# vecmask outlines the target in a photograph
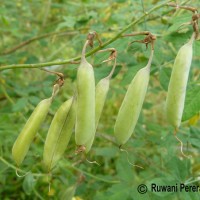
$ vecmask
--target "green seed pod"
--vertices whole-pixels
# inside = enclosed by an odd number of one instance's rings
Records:
[[[95,136],[95,134],[103,109],[107,95],[107,94],[109,90],[110,80],[114,72],[116,65],[116,58],[114,64],[114,65],[109,75],[106,77],[100,80],[96,86],[95,91],[95,131],[93,136],[87,141],[85,145],[86,149],[86,153],[88,153],[90,150],[92,146]]]
[[[170,124],[177,128],[180,126],[183,112],[186,93],[186,90],[188,79],[192,58],[193,51],[192,47],[195,35],[193,33],[192,37],[189,42],[182,46],[179,50],[174,63],[170,80],[168,88],[168,90],[166,102],[166,110],[167,118]]]
[[[85,58],[85,50],[88,43],[88,40],[84,45],[83,49],[81,63],[78,69],[77,76],[77,114],[76,118],[75,135],[76,144],[79,145],[83,145],[91,138],[95,131],[95,81],[93,68],[91,64],[89,64]]]
[[[97,85],[96,84],[95,97],[95,129],[97,129],[98,123],[104,106],[106,98],[109,88],[109,78],[106,77],[106,78],[101,79]],[[90,150],[94,140],[95,135],[95,131],[93,135],[93,136],[87,141],[85,145],[86,149],[86,153],[88,153]]]
[[[75,124],[75,102],[72,98],[62,104],[57,111],[53,119],[51,124],[45,141],[43,157],[44,162],[45,166],[48,170],[49,171],[54,167],[63,154],[67,146],[72,134],[73,128]]]
[[[147,66],[139,70],[133,79],[129,86],[121,106],[118,113],[114,128],[114,134],[117,140],[120,145],[126,143],[131,136],[133,132],[141,111],[144,100],[148,86],[149,79],[150,73],[150,68],[153,56],[154,51],[152,49],[151,53]]]
[[[101,79],[96,86],[95,95],[95,127],[97,128],[101,114],[104,106],[107,95],[109,88],[110,80],[107,76],[106,78]]]
[[[13,158],[18,166],[22,163],[29,149],[30,145],[38,131],[41,125],[45,119],[52,101],[52,98],[48,98],[43,100],[38,104],[29,118],[21,132],[17,138],[13,146],[12,150],[12,154]]]

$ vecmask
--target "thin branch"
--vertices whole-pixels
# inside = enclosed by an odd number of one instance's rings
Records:
[[[101,49],[107,46],[115,41],[119,38],[122,37],[120,36],[135,25],[139,23],[141,20],[145,19],[146,16],[155,11],[165,6],[167,6],[168,3],[172,1],[172,0],[169,1],[156,6],[155,7],[151,9],[136,20],[132,22],[117,34],[112,38],[104,43],[102,45],[95,48],[91,51],[86,54],[86,58],[87,57],[95,53]],[[8,65],[0,67],[0,71],[6,70],[7,69],[24,68],[40,68],[48,66],[58,65],[69,64],[74,62],[80,60],[81,56],[79,56],[74,58],[61,61],[56,61],[43,63],[33,64],[16,64]]]
[[[88,172],[82,170],[74,166],[70,165],[71,166],[67,165],[67,167],[82,173],[82,174],[86,174],[85,175],[95,179],[96,180],[107,183],[114,184],[120,183],[120,181],[118,180],[108,180],[101,177],[96,176]]]
[[[14,169],[16,172],[16,170],[21,173],[26,174],[27,172],[18,168],[11,164],[6,160],[2,157],[0,155],[0,161],[1,161],[10,168]],[[32,175],[38,177],[47,176],[47,174],[44,174],[40,173],[42,174],[38,173],[32,173]]]
[[[15,104],[15,103],[11,97],[9,95],[6,90],[6,89],[2,83],[1,87],[2,91],[7,99],[12,105]]]
[[[200,181],[200,176],[198,177],[194,180],[190,181],[187,182],[187,181],[183,184],[188,185],[189,185]]]
[[[45,5],[45,12],[42,24],[42,27],[44,27],[47,21],[48,16],[51,8],[51,4],[52,4],[51,0],[48,0],[47,5]]]
[[[69,35],[73,35],[78,33],[78,31],[68,32],[70,31],[61,31],[59,32],[53,32],[45,34],[38,36],[36,36],[25,41],[24,41],[16,46],[15,46],[10,49],[6,50],[0,54],[1,55],[5,55],[10,54],[23,47],[35,41],[45,38],[50,37],[56,35],[60,36]]]
[[[140,35],[148,35],[151,33],[148,31],[143,31],[141,32],[136,32],[128,34],[125,34],[120,37],[123,37],[135,36]]]
[[[183,9],[191,11],[194,13],[198,11],[198,9],[194,7],[186,6],[181,6],[175,3],[168,3],[168,6],[175,7],[177,9]]]
[[[142,7],[143,11],[143,13],[145,13],[144,4],[143,0],[141,0]],[[146,25],[146,17],[144,20],[144,28],[145,30],[147,26]]]

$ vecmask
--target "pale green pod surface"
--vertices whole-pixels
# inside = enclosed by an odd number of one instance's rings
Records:
[[[75,106],[73,102],[73,98],[72,98],[62,104],[57,111],[53,119],[51,124],[45,141],[43,157],[46,168],[47,168],[49,172],[55,165],[61,157],[66,149],[67,146],[72,134],[73,128],[75,124]]]
[[[118,113],[114,128],[114,134],[119,144],[121,145],[127,142],[127,141],[131,136],[133,132],[141,111],[144,100],[148,86],[149,79],[150,73],[150,67],[154,51],[152,50],[147,66],[139,70],[136,74],[129,86]]]
[[[77,114],[76,118],[75,135],[76,144],[79,145],[83,145],[91,138],[95,131],[95,83],[93,67],[84,59],[82,58],[81,64],[78,69],[77,78]]]
[[[109,89],[110,79],[106,77],[106,78],[101,79],[96,86],[95,91],[95,127],[97,128],[101,114],[104,106],[107,95]]]
[[[39,129],[41,125],[45,119],[52,101],[52,98],[48,98],[50,99],[45,99],[43,100],[38,104],[29,118],[21,132],[17,138],[13,146],[12,150],[12,154],[13,158],[17,164],[19,166],[23,161],[27,153],[31,143],[33,140]]]
[[[97,128],[102,111],[105,103],[106,98],[109,88],[110,79],[107,77],[102,79],[101,79],[96,86],[95,91],[95,129],[97,129]],[[94,140],[95,135],[95,131],[93,135],[93,136],[87,141],[85,145],[86,149],[86,153],[88,153],[90,150]]]
[[[192,36],[191,40],[187,43],[181,47],[175,59],[169,84],[166,102],[166,110],[167,118],[170,124],[177,128],[180,126],[183,112],[185,99],[187,83],[191,64],[192,60],[192,54],[193,50],[192,49],[192,45],[194,40],[194,36]]]

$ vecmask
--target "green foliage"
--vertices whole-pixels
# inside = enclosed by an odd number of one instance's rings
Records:
[[[34,188],[35,182],[36,182],[33,175],[31,174],[33,173],[30,173],[26,175],[23,182],[23,188],[24,192],[28,195],[32,195],[31,194]]]
[[[75,89],[77,64],[71,64],[47,67],[49,70],[62,72],[65,76],[65,84],[53,102],[48,115],[32,144],[27,156],[18,172],[21,176],[29,172],[25,177],[17,177],[15,165],[11,155],[11,150],[14,142],[36,105],[42,100],[51,96],[52,86],[56,80],[56,76],[37,69],[16,69],[1,71],[0,80],[0,199],[6,200],[11,199],[70,199],[74,197],[85,200],[96,199],[123,200],[154,199],[175,200],[184,199],[199,200],[199,193],[191,192],[163,193],[150,192],[150,188],[152,183],[173,185],[183,183],[190,185],[199,185],[198,177],[200,172],[200,127],[199,116],[200,108],[199,69],[200,41],[195,41],[194,48],[194,53],[188,86],[182,125],[176,134],[184,143],[184,153],[193,157],[188,159],[182,156],[180,152],[180,144],[173,135],[173,128],[168,125],[164,111],[167,90],[173,62],[179,48],[188,41],[192,33],[192,26],[179,26],[191,20],[191,13],[184,10],[178,10],[174,13],[174,8],[166,6],[153,12],[127,31],[127,33],[147,30],[158,36],[155,45],[155,54],[152,62],[150,83],[141,114],[132,138],[122,148],[128,150],[128,159],[126,153],[121,151],[116,146],[113,134],[113,128],[118,111],[128,85],[138,70],[146,65],[149,55],[149,49],[139,43],[128,44],[134,40],[145,39],[141,36],[126,38],[119,38],[107,46],[118,50],[117,67],[111,81],[111,85],[98,128],[96,137],[91,151],[86,158],[91,161],[97,161],[100,165],[90,164],[80,155],[75,154],[74,132],[65,154],[53,171],[50,177],[43,167],[42,158],[45,138],[53,116],[61,104],[73,95]],[[131,22],[140,18],[148,10],[162,3],[156,0],[146,1],[126,1],[122,0],[96,1],[89,0],[81,1],[53,0],[43,0],[31,1],[20,0],[6,1],[0,1],[0,65],[19,64],[29,64],[68,59],[79,56],[87,34],[91,30],[95,30],[100,36],[103,42],[107,41],[112,38],[121,30]],[[96,83],[102,78],[108,75],[112,67],[112,62],[101,63],[108,58],[108,53],[96,53],[87,59],[94,65]],[[138,193],[137,187],[141,184],[146,184],[149,191],[145,194]],[[192,0],[189,5],[199,8],[200,2]],[[13,49],[26,40],[31,42],[19,48]],[[47,34],[56,32],[56,34],[38,38]],[[144,167],[142,169],[131,165],[130,163]],[[95,40],[94,47],[98,45]],[[49,189],[49,179],[51,184]]]
[[[182,121],[185,121],[191,118],[196,115],[197,115],[200,110],[200,86],[198,85],[190,85],[192,86],[188,87],[186,98],[184,111]]]

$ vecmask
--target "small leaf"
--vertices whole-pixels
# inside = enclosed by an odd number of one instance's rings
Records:
[[[59,23],[57,29],[56,28],[57,31],[63,28],[69,27],[67,28],[73,28],[76,22],[75,18],[76,20],[76,18],[70,16],[68,17],[64,17],[64,22]]]
[[[183,15],[174,17],[172,21],[172,25],[168,28],[167,32],[176,32],[179,28],[183,28],[180,26],[183,25],[183,24],[191,21],[191,16],[192,15],[188,14],[185,13],[183,17]],[[184,28],[187,26],[183,26]]]
[[[180,194],[180,199],[186,200],[190,200],[199,199],[199,193],[197,192],[190,192],[182,191]]]
[[[200,110],[200,85],[194,85],[188,89],[186,95],[185,105],[183,114],[182,121],[185,121],[191,118],[195,115],[197,115]]]
[[[199,143],[199,139],[195,138],[192,138],[189,140],[191,144],[197,148],[200,148]]]
[[[61,195],[61,198],[59,199],[66,200],[72,200],[73,196],[74,197],[76,189],[76,185],[75,185],[68,187],[66,190],[65,189]]]
[[[115,154],[120,150],[118,148],[114,148],[113,146],[111,147],[105,147],[97,148],[96,146],[95,151],[96,156],[102,156],[106,158],[106,157],[111,158],[117,155]]]
[[[32,192],[36,182],[35,181],[34,177],[33,177],[32,173],[28,173],[25,177],[24,181],[23,182],[23,186],[22,184],[23,189],[27,195],[30,195]]]
[[[29,96],[29,98],[28,98],[30,103],[34,105],[34,106],[38,106],[37,105],[41,100],[39,97],[35,96]]]
[[[131,82],[136,74],[142,67],[137,65],[133,67],[130,67],[124,76],[122,81],[121,84],[122,86],[126,86],[131,83]]]
[[[160,83],[164,90],[167,91],[168,90],[168,86],[171,74],[171,69],[169,68],[162,68],[160,71],[159,80],[160,78]]]
[[[74,26],[76,22],[76,18],[71,16],[67,16],[69,17],[64,17],[65,22],[67,23],[67,27],[71,28],[74,27]]]
[[[106,78],[104,77],[108,76],[112,69],[112,66],[106,67],[108,66],[94,69],[95,73],[95,77],[96,81],[97,82],[103,78]],[[122,66],[117,65],[115,69],[114,73],[112,77],[113,78],[118,74],[121,69]]]
[[[133,166],[132,166],[128,163],[127,156],[125,152],[123,152],[120,154],[120,158],[119,158],[117,163],[116,164],[116,169],[118,173],[118,176],[119,178],[127,183],[132,182],[134,179]]]
[[[23,110],[27,105],[28,103],[28,99],[26,98],[20,98],[16,103],[15,105],[14,103],[12,110],[15,112]]]
[[[165,166],[167,169],[170,168],[170,173],[173,177],[175,179],[181,182],[182,181],[184,180],[189,176],[190,172],[189,173],[190,164],[189,160],[186,159],[182,160],[181,160],[176,157],[172,157],[165,165]],[[180,136],[179,138],[181,139]]]
[[[108,193],[112,193],[111,194],[109,197],[110,200],[117,200],[128,199],[130,193],[132,189],[130,186],[124,183],[120,183],[122,184],[116,184],[112,186],[112,187],[108,189]]]

